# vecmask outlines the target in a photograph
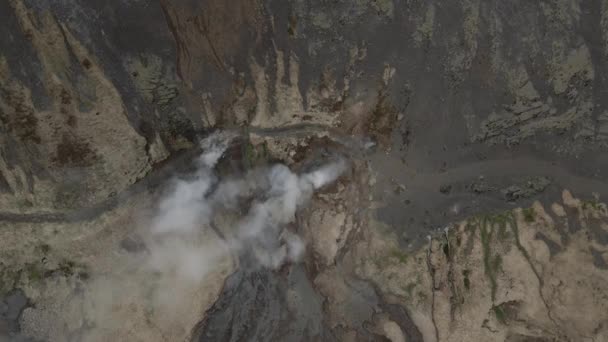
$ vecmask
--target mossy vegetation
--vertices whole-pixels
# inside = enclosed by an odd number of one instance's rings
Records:
[[[393,248],[386,254],[379,256],[373,258],[374,264],[380,269],[384,268],[388,266],[396,263],[400,263],[405,264],[408,260],[408,254],[405,252],[397,248]]]
[[[256,146],[249,142],[245,142],[242,147],[242,160],[244,168],[249,169],[264,163],[269,159],[269,155],[268,148],[266,142],[263,143]]]
[[[600,210],[602,209],[602,205],[601,204],[598,200],[594,199],[590,200],[588,200],[582,201],[582,208],[585,210],[592,209],[596,210]]]
[[[500,324],[505,324],[506,322],[506,314],[504,310],[500,305],[498,306],[495,305],[491,307],[498,322],[502,323]]]
[[[20,199],[16,201],[17,205],[17,208],[21,209],[23,209],[21,210],[30,208],[34,205],[33,204],[30,200],[26,199]]]
[[[81,280],[86,280],[90,278],[90,274],[88,268],[85,264],[77,263],[73,261],[69,260],[64,260],[59,263],[57,268],[51,272],[59,272],[59,274],[65,277],[70,277],[75,276]]]
[[[497,288],[497,270],[493,268],[494,263],[492,261],[493,257],[492,256],[491,243],[493,235],[493,231],[490,225],[487,224],[487,219],[483,218],[480,223],[479,230],[480,228],[480,236],[482,244],[484,269],[487,276],[490,282],[492,300],[494,300]]]
[[[528,208],[526,208],[522,210],[525,222],[534,222],[536,217],[536,212],[534,208],[532,207]]]
[[[243,164],[244,162],[246,168],[250,168],[254,162],[255,158],[255,150],[254,146],[250,143],[249,142],[243,146]]]
[[[41,281],[44,277],[44,270],[42,266],[38,263],[29,263],[25,264],[24,269],[27,279],[31,282],[37,282]]]
[[[407,263],[408,257],[407,253],[404,252],[398,249],[393,249],[390,254],[391,258],[398,260],[401,263]]]
[[[57,270],[65,276],[68,277],[72,276],[75,272],[74,271],[76,264],[72,261],[68,260],[64,260],[59,263],[58,268]]]
[[[490,287],[492,300],[495,299],[497,288],[497,277],[502,269],[502,256],[493,249],[493,242],[496,241],[504,242],[509,236],[507,226],[512,226],[515,222],[512,212],[508,211],[503,213],[484,215],[479,216],[469,220],[465,229],[470,233],[470,240],[478,228],[482,245],[484,271],[490,283]],[[464,278],[467,283],[470,288],[470,281],[467,276],[463,273]],[[465,282],[465,288],[468,288],[466,284]]]
[[[89,278],[89,273],[86,266],[70,260],[64,259],[58,263],[56,267],[45,267],[45,264],[33,262],[24,264],[23,270],[27,276],[28,280],[36,282],[53,275],[59,275],[65,277],[69,277],[76,276],[80,279],[85,280]]]

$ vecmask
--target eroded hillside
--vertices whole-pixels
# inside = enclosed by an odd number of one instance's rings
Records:
[[[396,0],[320,1],[112,1],[108,2],[0,0],[0,117],[0,339],[32,341],[378,341],[602,341],[608,339],[607,296],[608,235],[604,199],[608,195],[606,122],[607,1],[560,0],[551,2],[458,0],[453,2]],[[227,145],[211,159],[208,139],[216,134],[231,136]]]

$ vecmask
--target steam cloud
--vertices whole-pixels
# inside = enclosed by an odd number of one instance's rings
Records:
[[[160,201],[158,213],[151,223],[151,231],[156,243],[152,245],[150,262],[153,267],[161,264],[160,270],[166,267],[167,259],[172,259],[179,272],[195,279],[201,279],[210,267],[200,267],[209,264],[228,253],[235,255],[247,250],[252,252],[259,264],[265,267],[276,268],[288,261],[298,261],[304,249],[304,244],[299,236],[284,228],[295,220],[296,210],[309,201],[314,191],[333,182],[343,173],[347,166],[344,159],[339,159],[308,173],[298,175],[284,165],[280,164],[250,171],[241,178],[235,178],[219,181],[214,172],[214,168],[235,136],[228,133],[219,132],[202,141],[203,154],[198,158],[196,172],[192,179],[175,181],[171,192]],[[178,240],[187,241],[199,231],[210,225],[216,212],[226,210],[234,210],[244,201],[249,201],[248,211],[225,236],[223,246],[205,246],[195,250],[186,246],[175,246]],[[169,250],[172,257],[167,258]]]

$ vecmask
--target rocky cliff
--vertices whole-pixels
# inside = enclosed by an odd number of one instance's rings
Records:
[[[608,2],[602,0],[508,1],[357,0],[353,1],[204,0],[87,2],[78,0],[0,0],[0,147],[0,338],[59,341],[303,340],[336,341],[600,341],[608,339],[606,219],[607,117]],[[303,175],[337,154],[348,161],[348,168],[336,182],[317,191],[284,230],[300,237],[307,246],[302,258],[270,269],[251,264],[252,255],[241,253],[221,254],[202,278],[182,278],[144,268],[159,239],[146,233],[176,175],[191,180],[201,148],[199,142],[215,131],[233,132],[238,136],[214,169],[220,179],[237,178],[278,162]],[[253,191],[235,207],[220,212],[200,231],[186,239],[191,248],[220,246],[231,237],[248,204],[260,197]]]

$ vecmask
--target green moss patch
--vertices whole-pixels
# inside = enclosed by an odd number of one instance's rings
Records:
[[[526,222],[534,222],[536,217],[536,213],[534,209],[535,208],[529,207],[531,208],[527,208],[523,209],[523,213],[524,219]]]

